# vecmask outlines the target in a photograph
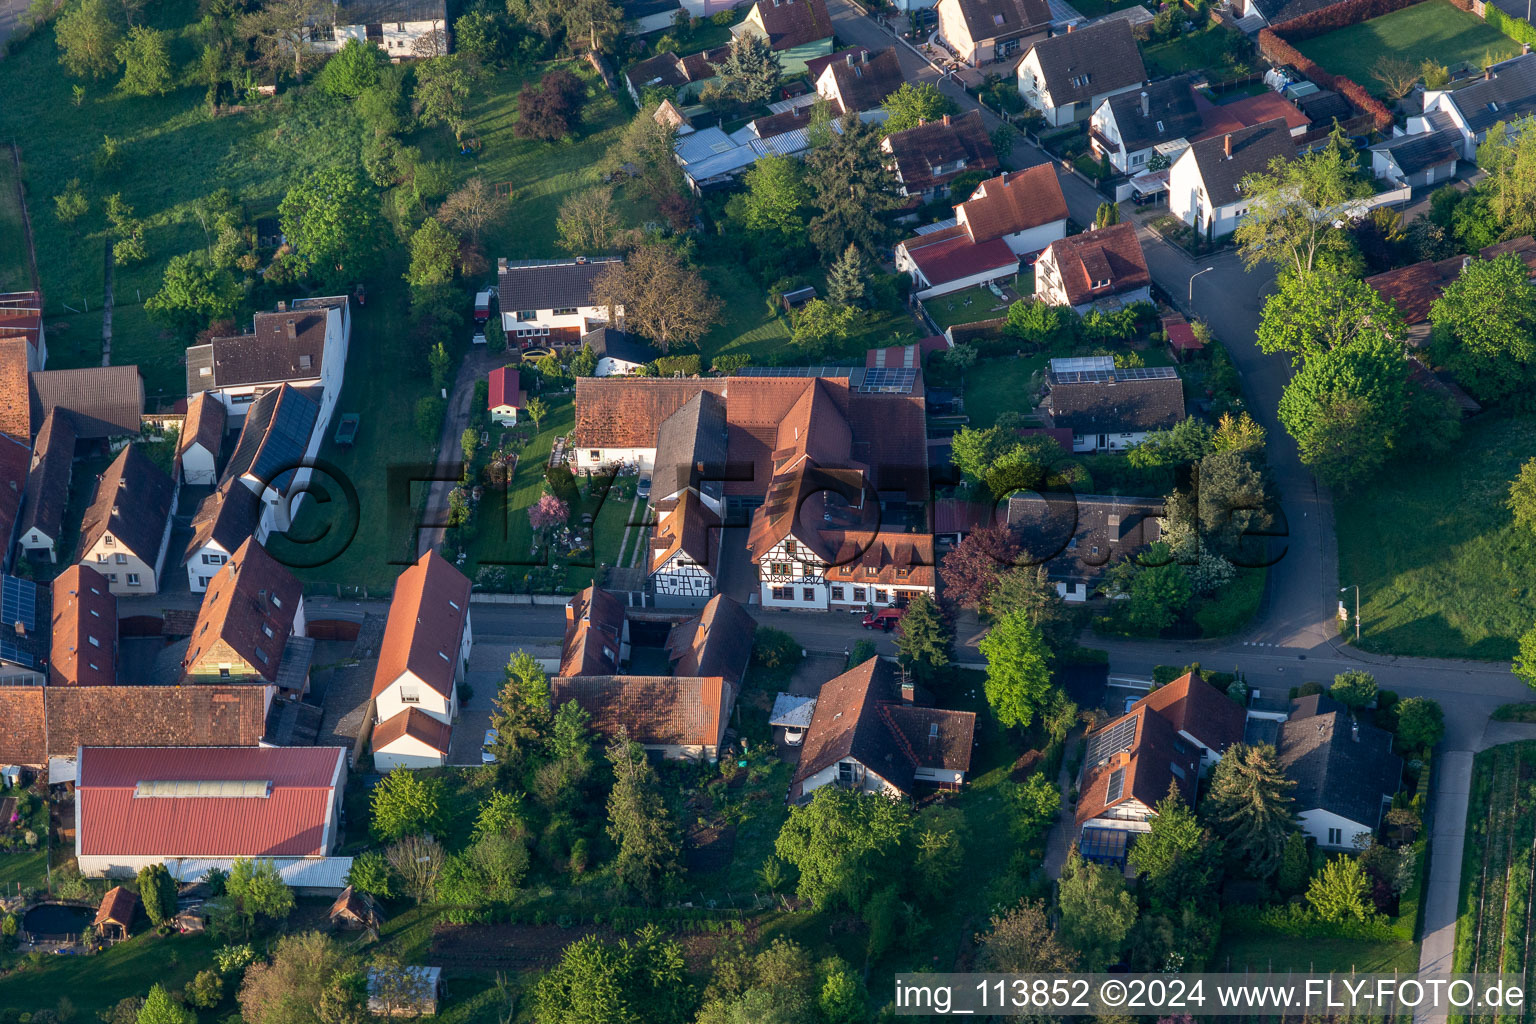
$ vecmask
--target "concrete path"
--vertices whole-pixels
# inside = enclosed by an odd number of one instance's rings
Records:
[[[430,484],[425,510],[421,522],[425,524],[442,524],[448,522],[449,496],[463,470],[463,453],[459,439],[470,420],[475,382],[484,377],[500,362],[505,361],[505,354],[492,354],[483,346],[471,346],[471,350],[461,362],[451,389],[439,439],[435,474],[439,479]],[[446,530],[441,525],[423,526],[418,535],[417,554],[422,554],[442,543]]]
[[[1438,772],[1433,797],[1433,834],[1431,840],[1429,874],[1426,885],[1423,935],[1421,944],[1420,973],[1431,977],[1449,975],[1454,947],[1463,849],[1474,752],[1467,750],[1442,752],[1437,767]]]

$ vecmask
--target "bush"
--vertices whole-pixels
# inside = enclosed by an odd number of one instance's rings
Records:
[[[446,402],[436,394],[420,398],[415,406],[414,423],[417,434],[424,441],[433,444],[438,438],[446,408]]]
[[[657,377],[670,377],[680,375],[684,377],[698,376],[701,372],[702,362],[701,356],[696,354],[677,356],[663,356],[656,359],[653,364]]]
[[[213,1009],[223,1000],[223,982],[221,976],[213,970],[202,970],[185,986],[184,999],[188,1004],[201,1009]]]
[[[760,626],[756,630],[753,641],[752,660],[765,668],[792,668],[798,664],[804,653],[798,641],[790,634],[773,628]]]

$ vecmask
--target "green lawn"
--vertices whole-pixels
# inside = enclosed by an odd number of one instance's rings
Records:
[[[1414,972],[1418,967],[1419,947],[1416,942],[1403,939],[1372,941],[1324,937],[1298,937],[1266,933],[1253,935],[1223,935],[1214,960],[1209,966],[1210,971],[1239,973],[1252,972],[1347,972],[1353,970],[1364,973]]]
[[[212,966],[212,951],[218,944],[208,934],[164,937],[147,930],[94,956],[46,956],[37,968],[10,973],[0,979],[0,1007],[34,1013],[42,1009],[55,1010],[61,997],[66,995],[75,1007],[78,1022],[96,1021],[98,1013],[115,1005],[121,998],[146,995],[152,983],[158,983],[177,993],[199,972]],[[235,1004],[227,996],[221,1012],[228,1014]]]
[[[770,310],[766,293],[745,268],[711,263],[704,268],[704,275],[713,293],[723,304],[721,320],[701,341],[700,348],[706,359],[725,354],[746,354],[755,364],[779,363],[789,352],[790,327],[787,315]]]
[[[1218,23],[1207,28],[1187,33],[1166,43],[1143,46],[1142,54],[1149,73],[1155,77],[1177,74],[1186,71],[1205,72],[1218,79],[1221,75],[1219,68],[1222,55],[1227,52],[1231,30]]]
[[[966,372],[966,385],[964,393],[965,410],[972,428],[984,428],[993,425],[1003,412],[1029,412],[1033,408],[1029,387],[1032,377],[1044,369],[1048,361],[1047,355],[1040,354],[1023,357],[1007,357],[981,361]]]
[[[923,306],[942,331],[952,326],[971,323],[1006,316],[1009,303],[1000,299],[988,288],[979,286],[925,300]],[[1028,289],[1032,291],[1032,272],[1027,272],[1018,279],[1029,281]]]
[[[0,893],[14,895],[18,885],[23,888],[43,889],[46,885],[46,853],[43,849],[30,852],[10,852],[0,855]]]
[[[1380,475],[1372,489],[1335,499],[1341,586],[1361,586],[1362,645],[1368,650],[1418,656],[1508,659],[1513,655],[1517,638],[1536,618],[1536,540],[1517,531],[1505,506],[1509,483],[1536,449],[1536,417],[1489,413],[1469,422],[1452,455],[1396,464]]]
[[[1463,62],[1488,63],[1519,52],[1519,45],[1470,12],[1459,9],[1446,0],[1428,1],[1294,44],[1298,50],[1331,73],[1345,75],[1377,95],[1384,95],[1384,86],[1372,76],[1371,67],[1385,56],[1402,58],[1417,64],[1428,58],[1452,67]]]
[[[21,203],[17,188],[16,170],[8,147],[0,147],[0,292],[27,290],[31,287]]]

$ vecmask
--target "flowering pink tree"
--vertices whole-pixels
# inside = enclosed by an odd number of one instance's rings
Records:
[[[528,512],[530,525],[538,533],[563,524],[568,518],[568,508],[565,502],[550,493],[544,493]]]

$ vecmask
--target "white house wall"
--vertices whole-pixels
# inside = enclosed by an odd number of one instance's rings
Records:
[[[406,735],[399,738],[384,747],[374,750],[374,763],[376,771],[387,772],[397,767],[414,770],[418,769],[440,767],[446,764],[446,752],[436,751],[427,744],[413,737]]]
[[[650,473],[654,467],[655,448],[583,448],[575,449],[576,460],[575,467],[577,473],[584,471],[602,472],[617,466],[637,466],[640,473]]]
[[[392,682],[376,699],[376,718],[382,722],[413,707],[441,722],[451,724],[456,714],[457,706],[456,687],[451,687],[448,696],[439,693],[413,673],[407,672]],[[413,688],[419,700],[405,701],[401,692],[412,692]]]
[[[1350,850],[1354,849],[1354,837],[1360,833],[1373,833],[1374,826],[1354,821],[1330,811],[1318,808],[1302,812],[1298,816],[1299,824],[1306,834],[1314,839],[1320,848],[1329,849]],[[1328,838],[1329,829],[1339,829],[1341,839],[1336,843],[1329,843]]]
[[[194,443],[181,455],[181,464],[183,480],[186,484],[197,486],[211,486],[217,482],[215,458],[201,443]]]

